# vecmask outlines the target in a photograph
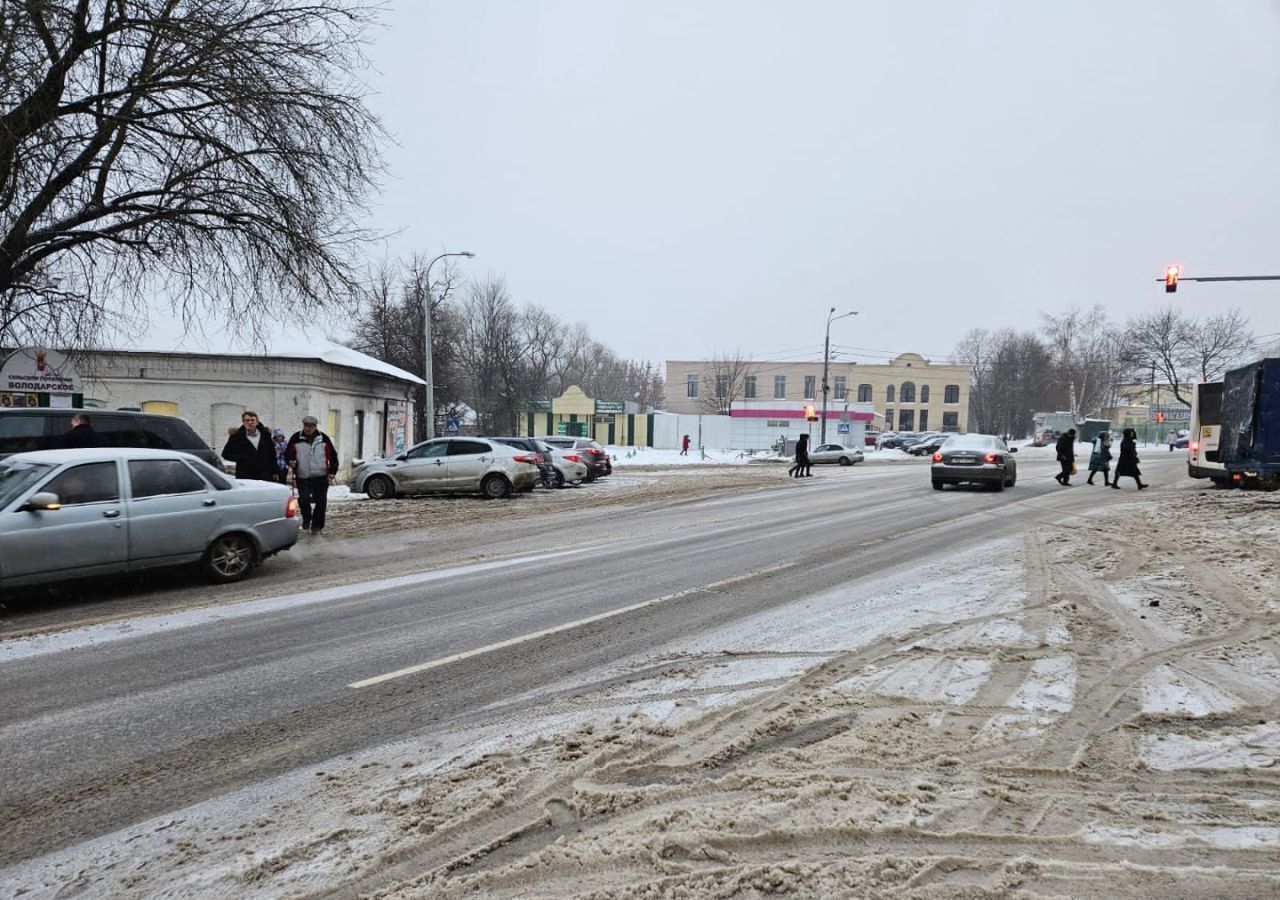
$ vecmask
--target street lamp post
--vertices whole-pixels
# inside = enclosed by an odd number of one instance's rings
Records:
[[[822,392],[822,415],[820,429],[820,444],[826,444],[826,427],[829,389],[828,382],[830,347],[830,328],[833,321],[843,318],[857,315],[859,311],[852,311],[836,316],[836,308],[832,307],[829,311],[824,342],[824,361],[821,386]]]
[[[427,440],[434,436],[434,420],[435,414],[433,390],[433,367],[431,325],[431,312],[432,308],[430,272],[433,265],[443,258],[455,256],[472,258],[476,255],[470,251],[442,253],[431,259],[427,265],[425,273],[426,292],[424,302],[424,376],[425,384],[424,429],[423,440]]]

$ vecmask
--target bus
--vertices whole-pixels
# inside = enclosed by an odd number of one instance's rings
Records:
[[[1190,429],[1188,445],[1188,473],[1191,478],[1211,478],[1215,484],[1230,485],[1231,479],[1220,459],[1219,453],[1223,391],[1223,382],[1205,382],[1196,385],[1193,392],[1190,417]]]

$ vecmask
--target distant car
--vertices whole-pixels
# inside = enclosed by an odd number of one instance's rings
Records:
[[[353,471],[350,484],[353,491],[366,493],[373,500],[391,499],[398,495],[436,493],[479,493],[488,499],[508,498],[515,492],[532,490],[539,478],[539,454],[519,450],[494,440],[470,437],[445,437],[422,442],[393,458],[380,458],[362,463]]]
[[[1174,446],[1175,449],[1186,449],[1189,447],[1190,439],[1188,435],[1183,435],[1176,439]]]
[[[838,444],[823,444],[809,451],[810,462],[814,464],[838,464],[844,466],[848,466],[864,461],[864,455],[861,449],[854,447],[848,447]]]
[[[881,433],[875,431],[869,430],[864,433],[864,445],[868,447],[874,448],[878,447]]]
[[[564,449],[552,447],[544,442],[539,441],[540,448],[544,457],[549,460],[554,469],[553,484],[558,488],[562,488],[569,484],[578,484],[588,479],[589,470],[580,453],[575,449]]]
[[[295,545],[301,528],[297,502],[288,487],[276,483],[232,479],[201,460],[186,453],[135,448],[105,448],[29,452],[11,455],[0,463],[0,589],[198,563],[208,578],[221,583],[237,581],[265,558]]]
[[[562,436],[543,436],[538,439],[556,448],[579,451],[589,470],[588,481],[611,474],[612,469],[610,459],[607,453],[595,440],[582,437],[570,437]]]
[[[881,438],[880,445],[881,449],[900,449],[903,445],[919,439],[920,435],[914,432],[897,432],[887,434]]]
[[[950,436],[932,456],[931,476],[933,489],[941,491],[946,484],[972,483],[988,485],[998,491],[1014,486],[1017,479],[1016,448],[1010,448],[1001,438],[991,435],[965,434]]]
[[[921,456],[929,455],[937,451],[945,441],[949,439],[952,435],[944,435],[940,434],[917,442],[905,448],[910,455]]]

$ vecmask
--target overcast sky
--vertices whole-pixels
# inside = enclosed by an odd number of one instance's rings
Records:
[[[1117,321],[1172,302],[1201,314],[1238,305],[1262,334],[1280,332],[1280,285],[1186,285],[1170,296],[1154,281],[1168,262],[1181,262],[1186,275],[1280,274],[1280,8],[1275,0],[1099,2],[773,2],[689,0],[392,0],[372,45],[374,105],[399,144],[387,150],[390,173],[373,222],[390,232],[389,255],[474,249],[467,272],[504,275],[516,302],[539,304],[568,322],[586,321],[594,336],[624,356],[662,361],[738,350],[760,358],[819,358],[828,308],[861,312],[831,328],[841,358],[874,362],[906,349],[944,358],[970,327],[1037,327],[1040,311],[1104,303]]]

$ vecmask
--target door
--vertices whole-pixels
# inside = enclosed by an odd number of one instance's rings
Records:
[[[233,492],[215,494],[191,468],[179,459],[129,460],[127,467],[130,485],[130,498],[128,502],[130,562],[134,569],[202,555],[224,516],[219,504]]]
[[[464,491],[477,490],[482,476],[487,472],[495,456],[493,448],[487,442],[464,439],[457,439],[449,442],[447,483],[452,490]]]
[[[63,470],[43,485],[28,493],[49,492],[57,494],[62,505],[60,509],[25,512],[8,511],[3,515],[22,517],[22,527],[5,531],[5,572],[8,579],[55,573],[70,578],[125,570],[127,563],[127,524],[121,502],[117,462],[111,461],[81,464]]]
[[[438,441],[432,443],[421,445],[408,451],[408,460],[401,463],[397,470],[400,489],[410,492],[417,491],[434,491],[447,489],[447,470],[445,464],[445,458],[448,451],[448,441]]]

